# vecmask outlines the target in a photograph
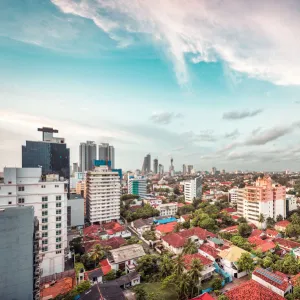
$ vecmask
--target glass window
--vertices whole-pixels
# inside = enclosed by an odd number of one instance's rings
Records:
[[[48,222],[48,218],[42,218],[42,223],[47,223]]]
[[[48,204],[42,204],[42,209],[47,209],[48,208]]]
[[[61,214],[61,210],[56,210],[56,214]]]
[[[47,216],[48,215],[48,211],[42,211],[42,216]]]
[[[44,245],[48,244],[48,240],[46,239],[44,240],[42,240],[42,244]]]
[[[56,196],[56,200],[61,200],[61,196]]]
[[[61,235],[61,230],[57,230],[56,233],[56,235]]]
[[[61,249],[61,244],[56,244],[56,249]]]
[[[61,202],[57,202],[59,203],[56,203],[56,207],[61,207]]]
[[[48,225],[42,225],[42,230],[48,230]]]
[[[56,242],[61,242],[61,237],[57,237],[59,238],[56,238]]]
[[[25,202],[24,198],[19,198],[18,201],[19,205],[20,204]]]
[[[60,217],[56,217],[56,221],[61,221],[61,217],[59,216]]]
[[[56,226],[56,228],[61,228],[61,223],[57,223]]]
[[[43,246],[45,247],[42,247],[42,252],[44,252],[48,251],[48,247],[47,246]]]
[[[48,201],[48,197],[46,196],[44,197],[42,197],[42,202],[44,202]]]
[[[42,235],[43,239],[44,238],[48,237],[48,232],[43,232]]]
[[[55,252],[57,253],[55,254],[61,254],[63,252],[60,250]]]
[[[18,191],[24,191],[25,190],[24,186],[19,186],[18,189]]]

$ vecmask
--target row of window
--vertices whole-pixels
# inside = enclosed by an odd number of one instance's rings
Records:
[[[42,244],[45,245],[49,244],[48,243],[48,239],[44,239],[43,241],[42,239]],[[56,242],[61,242],[61,237],[57,237],[56,240]]]
[[[43,238],[47,238],[48,236],[48,232],[42,232],[42,236]],[[48,230],[48,226],[47,225],[43,225],[42,228],[42,230]],[[61,235],[62,233],[62,231],[61,230],[57,230],[56,233],[56,235]]]
[[[47,216],[48,215],[48,211],[42,211],[42,216]],[[61,210],[56,210],[56,214],[61,214]],[[56,217],[57,222],[58,220],[58,218],[59,218],[59,222],[61,219],[61,218],[62,217]]]
[[[48,223],[48,218],[42,218],[42,223]],[[48,230],[48,225],[42,225],[42,230]],[[57,223],[56,226],[56,228],[61,228],[61,223]]]
[[[43,196],[45,197],[42,197],[42,202],[47,202],[48,201],[48,197],[47,196]],[[61,196],[56,196],[56,200],[59,201],[61,200]]]
[[[48,250],[48,246],[44,246],[43,248],[42,246],[42,252],[47,252]],[[59,245],[56,245],[56,249],[61,249],[61,244],[57,244]],[[57,251],[56,250],[56,254],[60,254],[61,252],[61,250]]]
[[[19,186],[18,189],[18,191],[25,191],[25,187],[23,186]],[[41,185],[41,188],[46,188],[46,185]],[[59,188],[59,185],[55,185],[55,188]]]

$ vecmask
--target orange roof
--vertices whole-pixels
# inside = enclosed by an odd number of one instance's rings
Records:
[[[168,233],[173,232],[174,229],[176,224],[177,224],[176,220],[175,222],[171,222],[166,224],[159,225],[156,227],[156,231],[158,231],[162,233]]]
[[[287,220],[283,220],[278,222],[275,224],[275,226],[286,227],[291,223]]]
[[[101,269],[104,275],[107,275],[107,272],[108,274],[111,270],[111,266],[108,261],[107,259],[103,259],[105,260],[100,261]]]
[[[191,299],[192,300],[214,300],[214,299],[211,295],[206,292],[207,293],[205,293],[201,295]]]
[[[54,298],[59,295],[63,295],[67,293],[72,290],[73,286],[73,280],[71,277],[67,277],[56,281],[58,282],[56,282],[54,285],[47,287],[49,288],[44,288],[42,289],[40,294],[42,299],[44,297],[49,297]]]
[[[266,252],[270,250],[275,248],[277,246],[272,242],[267,242],[269,241],[265,242],[262,244],[258,245],[255,249],[256,250],[260,250],[262,252]]]
[[[263,231],[258,229],[254,229],[251,234],[250,237],[255,236],[260,236],[263,232]]]
[[[276,237],[278,234],[278,232],[276,230],[268,229],[266,230],[266,234],[272,236],[272,237]]]
[[[248,241],[252,244],[257,245],[255,246],[261,245],[265,243],[265,241],[264,241],[258,236],[250,236],[248,239]]]
[[[102,227],[106,230],[108,234],[113,234],[117,232],[121,232],[125,230],[125,228],[123,226],[116,222],[111,222],[103,224],[102,223]]]
[[[203,266],[209,265],[213,263],[212,260],[211,260],[204,256],[199,253],[195,253],[197,254],[188,254],[183,256],[185,267],[186,269],[190,269],[191,265],[193,260],[196,259],[200,260]]]

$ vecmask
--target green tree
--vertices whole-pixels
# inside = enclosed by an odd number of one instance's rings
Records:
[[[126,244],[128,245],[137,244],[141,242],[136,236],[132,236],[128,239],[127,240]]]
[[[182,273],[179,281],[178,282],[177,288],[178,290],[179,299],[188,299],[189,296],[191,291],[192,285],[191,279],[189,275],[186,273]]]
[[[70,250],[76,254],[78,254],[82,255],[84,252],[84,250],[82,246],[82,237],[76,237],[78,238],[74,238],[71,242],[70,240],[69,247],[70,245]]]
[[[294,286],[293,293],[294,299],[300,299],[300,286],[296,286],[295,288]]]
[[[298,214],[297,213],[293,213],[291,217],[291,221],[292,225],[300,225],[300,218]]]
[[[292,237],[298,237],[300,234],[300,225],[298,224],[294,224],[293,223],[289,224],[286,228],[286,231],[285,232],[287,236]]]
[[[171,275],[174,269],[174,263],[170,256],[165,254],[166,255],[163,255],[159,265],[159,270],[160,276],[162,279],[167,277]]]
[[[271,258],[267,256],[264,258],[263,259],[263,266],[264,268],[268,268],[272,266],[273,264],[273,262]]]
[[[240,271],[246,271],[248,273],[252,272],[254,269],[254,263],[253,259],[250,254],[251,253],[243,253],[237,263]]]
[[[242,223],[247,223],[247,221],[244,217],[240,217],[237,221],[237,223],[241,224]]]
[[[143,234],[143,238],[144,238],[149,241],[149,240],[154,241],[156,240],[156,236],[154,231],[148,230],[149,231],[145,231]]]
[[[262,224],[265,220],[265,218],[263,214],[261,213],[259,216],[258,221],[261,225],[261,229],[262,228]]]
[[[106,281],[110,281],[116,279],[116,272],[113,270],[109,271],[104,277],[104,278]]]
[[[197,296],[199,293],[200,284],[201,274],[202,269],[203,271],[203,266],[200,260],[198,259],[193,259],[191,263],[190,270],[188,271],[188,275],[190,276],[192,283],[192,296],[194,296],[194,288],[196,287],[198,290]]]
[[[242,223],[238,225],[238,230],[239,234],[243,237],[249,237],[252,231],[252,227],[246,223]]]
[[[280,213],[278,216],[277,214],[276,221],[278,222],[283,220],[283,217]]]
[[[222,280],[218,277],[214,279],[213,278],[212,285],[213,290],[220,290],[222,287]]]
[[[174,227],[173,232],[179,232],[182,228],[183,227],[182,223],[177,222],[177,223]]]
[[[179,278],[182,274],[185,266],[183,256],[182,254],[181,254],[177,256],[174,261],[175,265],[174,266],[174,272],[176,277]]]
[[[231,300],[227,297],[229,296],[227,296],[223,294],[224,295],[219,295],[218,298],[218,300]]]
[[[96,269],[96,266],[99,262],[105,255],[107,250],[112,247],[104,247],[99,244],[96,244],[93,248],[91,254],[90,253],[91,260],[93,260],[95,265],[94,265]]]
[[[146,281],[155,279],[155,277],[159,275],[159,266],[158,264],[159,260],[159,256],[154,254],[149,254],[141,257],[138,261],[137,271],[141,274],[142,279]]]
[[[143,286],[142,285],[138,285],[134,287],[135,294],[136,300],[148,300],[147,298],[147,294]]]
[[[270,217],[269,216],[266,220],[266,222],[267,228],[271,228],[274,227],[275,223],[274,219]]]
[[[198,252],[198,248],[195,242],[194,242],[190,239],[188,239],[185,244],[184,247],[183,252],[181,253],[186,254],[194,254]]]
[[[176,185],[173,190],[174,194],[179,195],[180,195],[180,192],[179,187],[180,186]]]

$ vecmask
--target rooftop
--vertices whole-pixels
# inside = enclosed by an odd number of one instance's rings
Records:
[[[227,260],[231,262],[237,262],[243,253],[250,253],[236,246],[231,246],[230,248],[223,250],[219,253],[219,256],[222,258]]]
[[[90,241],[85,242],[84,244],[85,252],[90,252],[94,246],[98,244],[104,247],[111,247],[112,249],[116,249],[126,244],[126,240],[124,238],[120,237],[112,237],[112,238],[105,240],[101,240],[100,238],[96,240]]]
[[[67,293],[72,290],[74,284],[73,282],[73,278],[69,277],[67,277],[56,281],[56,283],[46,288],[41,289],[41,294],[40,292],[41,298],[51,297],[51,299],[54,298],[59,295],[63,295]]]
[[[131,259],[135,259],[145,255],[144,249],[143,249],[142,245],[138,244],[131,244],[133,245],[124,246],[117,249],[111,250],[110,251],[112,257],[114,261],[114,263],[118,263],[126,261]]]
[[[107,273],[108,273],[111,271],[111,267],[108,260],[107,259],[103,259],[105,260],[100,261],[99,265],[101,266],[101,269],[103,273],[103,275],[107,275]]]
[[[199,259],[201,262],[203,266],[211,265],[213,263],[212,260],[209,259],[202,255],[198,253],[194,254],[190,254],[186,255],[183,256],[185,267],[188,271],[190,269],[192,262],[195,259]]]
[[[275,237],[280,233],[278,231],[271,229],[267,229],[266,232],[267,235],[274,237]]]
[[[283,220],[278,222],[275,224],[275,226],[286,227],[291,223],[287,220]]]
[[[218,254],[218,251],[214,248],[211,246],[207,244],[202,244],[199,248],[199,250],[201,250],[211,256],[215,258],[217,258]]]
[[[174,229],[177,223],[178,222],[171,222],[171,223],[159,225],[156,227],[156,231],[158,231],[162,233],[166,233],[165,234],[173,232]]]
[[[272,241],[275,243],[278,243],[281,247],[289,249],[298,248],[300,247],[300,243],[299,243],[289,240],[282,238],[276,238]]]
[[[177,219],[174,217],[170,217],[166,218],[160,219],[154,221],[155,223],[160,224],[165,224],[173,222],[177,222]]]
[[[97,268],[95,269],[90,271],[86,271],[85,274],[85,278],[87,281],[87,278],[92,281],[93,281],[93,278],[96,277],[102,277],[104,275],[101,268]]]
[[[210,294],[206,293],[205,293],[201,295],[191,299],[192,300],[214,300],[214,299]]]
[[[259,236],[265,232],[259,229],[254,229],[251,234],[250,237],[257,236]]]
[[[139,219],[133,222],[135,228],[140,228],[144,226],[148,226],[153,224],[153,218],[149,218],[147,219]]]

